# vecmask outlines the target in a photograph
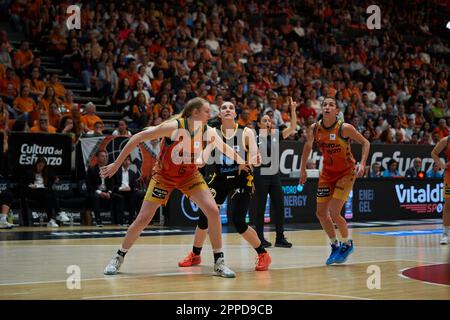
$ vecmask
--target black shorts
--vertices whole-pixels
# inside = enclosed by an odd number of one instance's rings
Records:
[[[247,175],[231,176],[224,176],[215,174],[207,180],[208,187],[209,187],[217,204],[218,205],[222,205],[227,197],[227,196],[231,196],[232,199],[235,194],[247,195],[250,197],[253,191],[253,176],[249,179]]]

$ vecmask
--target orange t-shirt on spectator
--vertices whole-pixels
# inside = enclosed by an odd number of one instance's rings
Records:
[[[173,109],[171,105],[169,104],[165,104],[167,105],[163,106],[158,103],[154,105],[153,109],[153,113],[158,115],[159,117],[160,115],[161,109],[165,107],[169,108],[170,114],[173,114]]]
[[[41,92],[45,91],[45,83],[41,80],[36,80],[26,79],[23,81],[23,85],[27,85],[30,89],[32,91],[39,91]]]
[[[33,55],[30,49],[24,52],[21,50],[19,50],[15,52],[14,57],[14,61],[20,65],[18,66],[22,66],[24,64],[33,60]]]
[[[6,95],[8,96],[12,96],[16,97],[18,95],[20,87],[20,80],[17,78],[9,79],[9,80],[5,78],[1,78],[0,81],[0,94]]]
[[[441,139],[448,136],[449,134],[449,130],[446,128],[445,127],[442,131],[439,127],[436,127],[433,131],[433,133],[436,133],[436,131],[439,135],[439,139]]]
[[[57,83],[53,84],[49,84],[48,86],[52,86],[55,92],[55,96],[58,97],[65,97],[65,91],[66,91],[64,87],[61,83]]]
[[[57,114],[51,113],[49,113],[49,121],[50,125],[56,128],[59,127],[59,123],[62,116]]]
[[[30,132],[35,133],[40,133],[45,131],[42,131],[39,125],[37,125],[30,128]],[[46,133],[56,133],[56,128],[50,125],[48,127],[48,132]]]
[[[139,81],[139,74],[138,76],[137,72],[131,72],[131,73],[126,70],[121,72],[119,76],[121,80],[125,78],[128,78],[130,85],[130,87],[134,88],[137,81],[138,79]]]
[[[36,109],[37,106],[35,102],[31,97],[23,98],[19,96],[15,100],[14,98],[13,104],[14,108],[15,108],[23,112],[25,112],[29,113]]]
[[[249,120],[252,121],[257,121],[258,117],[260,113],[260,110],[256,108],[254,109],[250,109],[249,107],[248,111],[249,109]]]
[[[1,63],[0,64],[0,79],[4,78],[5,76],[6,71],[6,67]]]
[[[82,123],[90,130],[94,130],[94,127],[95,123],[100,122],[104,123],[103,122],[103,120],[98,116],[96,114],[92,115],[86,114],[87,115],[83,115],[81,118]]]

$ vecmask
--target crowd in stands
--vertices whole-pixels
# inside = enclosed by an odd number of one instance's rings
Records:
[[[210,101],[214,115],[223,101],[231,101],[236,105],[241,126],[255,127],[261,114],[271,113],[276,126],[281,129],[290,125],[289,99],[296,101],[298,118],[296,130],[288,139],[304,141],[306,127],[318,119],[321,109],[321,103],[326,96],[335,96],[342,119],[352,124],[372,143],[434,145],[441,138],[448,135],[450,122],[450,93],[448,80],[450,53],[444,19],[449,11],[449,3],[444,0],[384,1],[381,5],[381,30],[368,30],[366,8],[373,2],[349,0],[329,1],[319,0],[285,1],[212,1],[199,2],[186,0],[153,2],[139,1],[81,1],[81,30],[66,30],[66,8],[72,3],[66,0],[26,1],[12,0],[9,6],[10,21],[16,29],[26,32],[30,42],[23,41],[18,48],[12,47],[4,30],[0,34],[0,129],[71,134],[74,143],[83,134],[103,134],[103,120],[97,115],[94,103],[83,105],[73,102],[73,93],[62,85],[57,74],[48,74],[34,48],[60,62],[65,74],[80,80],[92,97],[103,97],[110,111],[120,112],[122,120],[115,134],[126,134],[160,123],[180,111],[187,100],[199,96]]]

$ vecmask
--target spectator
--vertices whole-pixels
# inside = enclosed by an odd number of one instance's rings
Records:
[[[29,48],[29,43],[25,41],[23,41],[20,46],[20,49],[15,52],[13,60],[15,64],[16,73],[20,76],[24,76],[28,67],[32,64],[33,60],[33,54],[31,50]]]
[[[449,132],[446,121],[444,118],[440,118],[438,122],[438,126],[433,130],[433,133],[437,133],[439,137],[439,140],[449,135]]]
[[[48,86],[49,86],[53,87],[55,94],[55,96],[59,99],[64,99],[66,90],[65,88],[59,80],[58,75],[55,73],[50,76],[50,80],[48,84]]]
[[[132,110],[132,117],[133,121],[130,125],[132,128],[137,129],[143,128],[148,121],[148,116],[150,113],[154,113],[155,117],[157,117],[157,114],[153,112],[151,106],[147,104],[145,96],[142,92],[136,97],[136,102]]]
[[[40,78],[39,68],[35,67],[32,70],[30,79],[25,79],[23,83],[25,85],[29,87],[30,91],[30,96],[36,101],[40,101],[40,99],[44,96],[46,89],[45,83]]]
[[[49,218],[48,227],[59,227],[55,220],[55,219],[62,222],[67,222],[70,220],[65,212],[61,211],[57,200],[52,188],[54,182],[58,181],[58,177],[53,177],[48,174],[47,169],[47,163],[44,157],[39,157],[33,166],[32,170],[25,174],[23,184],[24,182],[25,193],[26,197],[43,204],[46,209],[47,217]],[[56,213],[58,213],[56,217]]]
[[[41,112],[39,118],[39,124],[36,125],[30,128],[30,132],[37,133],[56,133],[56,128],[50,125],[49,122],[49,117],[47,113],[43,112]]]
[[[440,170],[437,163],[433,163],[432,167],[427,171],[426,176],[428,178],[432,178],[441,179],[443,178],[443,174]]]
[[[35,102],[29,95],[30,91],[28,86],[22,86],[21,88],[21,92],[20,96],[14,99],[13,104],[16,119],[21,120],[28,121],[30,117],[30,115],[37,107]]]
[[[113,67],[113,62],[109,59],[106,63],[105,68],[100,71],[98,76],[99,84],[99,90],[102,95],[106,98],[106,105],[111,105],[114,96],[116,96],[119,89],[119,78],[116,72]]]
[[[57,131],[58,133],[67,134],[71,138],[73,146],[75,144],[80,134],[80,133],[77,129],[74,124],[74,122],[71,116],[65,116],[60,119],[60,123],[58,128]]]
[[[417,157],[416,157],[413,162],[413,166],[410,168],[406,170],[405,175],[406,178],[416,178],[420,172],[424,172],[422,170],[422,162],[421,158]]]
[[[10,105],[11,105],[18,94],[20,89],[20,80],[15,74],[13,69],[11,68],[7,68],[5,73],[5,77],[4,78],[0,78],[0,97],[2,97],[4,102]]]
[[[119,195],[113,192],[113,181],[109,178],[100,178],[100,167],[107,165],[107,151],[99,150],[96,155],[97,164],[89,167],[87,170],[87,184],[90,203],[94,213],[94,217],[97,227],[102,227],[103,225],[100,213],[100,209],[101,203],[108,203],[111,211],[111,219],[113,224],[117,224],[121,222],[123,218],[123,198]]]
[[[93,102],[88,102],[85,107],[85,110],[86,114],[80,118],[83,124],[83,129],[86,133],[95,129],[95,124],[99,122],[103,122],[101,118],[96,114],[96,107]]]
[[[128,129],[128,125],[125,119],[120,119],[118,122],[117,128],[113,131],[112,135],[114,136],[118,135],[125,136],[131,136],[131,133]]]
[[[389,167],[383,172],[383,177],[388,178],[400,178],[401,176],[397,169],[398,163],[394,159],[390,159],[387,166]]]
[[[372,170],[370,172],[369,177],[372,178],[379,178],[383,176],[381,171],[381,167],[380,163],[376,162],[372,164]]]
[[[133,92],[131,89],[130,84],[128,78],[124,78],[119,84],[119,88],[116,95],[114,97],[115,105],[115,109],[119,111],[120,112],[126,112],[131,111],[130,108],[133,98]]]
[[[271,112],[273,114],[273,118],[275,123],[275,127],[278,128],[283,124],[283,122],[282,117],[280,112],[277,108],[277,101],[276,97],[273,97],[269,99],[269,103],[267,106],[264,111],[264,114],[268,114],[268,112]]]
[[[99,121],[94,124],[94,129],[87,132],[86,135],[93,136],[103,136],[104,125],[102,121]]]
[[[137,198],[137,183],[138,177],[137,173],[130,168],[131,164],[131,158],[132,157],[128,156],[123,163],[121,169],[115,174],[114,179],[114,192],[118,194],[123,197],[125,208],[129,208],[128,224],[132,224],[133,221],[136,216]],[[125,222],[123,220],[119,222],[122,224]]]

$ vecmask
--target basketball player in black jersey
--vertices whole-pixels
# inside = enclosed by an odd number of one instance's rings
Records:
[[[232,220],[237,231],[256,251],[258,255],[255,271],[263,271],[267,270],[271,262],[271,258],[263,246],[255,230],[246,224],[245,218],[249,208],[250,200],[253,190],[253,175],[252,168],[246,164],[240,165],[235,161],[219,153],[214,156],[213,172],[212,177],[207,180],[208,185],[218,205],[222,205],[227,197],[230,197],[231,202]],[[254,133],[251,129],[237,125],[236,119],[236,113],[235,106],[230,102],[226,102],[221,105],[219,112],[219,117],[221,120],[221,125],[217,128],[219,136],[242,157],[245,155],[245,159],[249,159],[250,155],[254,157],[259,155]],[[179,267],[186,267],[201,264],[201,250],[206,238],[208,230],[208,220],[201,211],[195,234],[193,249],[184,260],[179,262]]]

